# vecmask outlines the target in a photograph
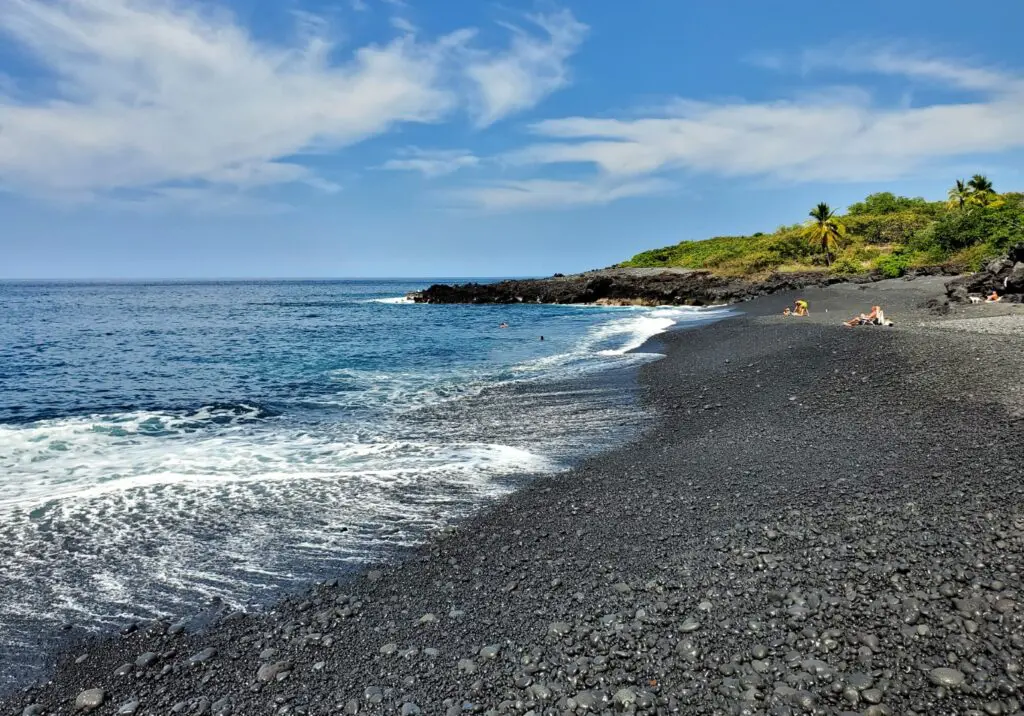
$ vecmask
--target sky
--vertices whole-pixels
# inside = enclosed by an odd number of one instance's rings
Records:
[[[605,267],[646,249],[713,236],[768,231],[801,221],[819,200],[841,208],[877,190],[940,200],[956,178],[985,172],[1000,190],[1024,190],[1024,2],[990,0],[981,13],[949,0],[638,1],[596,0],[0,0],[0,278],[152,278],[528,276]]]

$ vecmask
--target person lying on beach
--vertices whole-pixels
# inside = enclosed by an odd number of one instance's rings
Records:
[[[992,303],[1001,302],[1001,298],[995,290],[985,299],[985,303]]]
[[[783,312],[784,317],[785,316],[791,316],[793,313],[789,307],[786,307]]]
[[[869,314],[861,314],[842,323],[847,326],[851,327],[861,325],[876,325],[889,326],[893,325],[891,321],[885,318],[884,313],[879,305],[873,306]]]

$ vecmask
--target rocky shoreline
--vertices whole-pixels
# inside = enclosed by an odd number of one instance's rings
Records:
[[[981,298],[995,292],[1005,301],[1013,303],[1024,303],[1024,242],[1011,248],[1006,256],[995,259],[986,264],[981,271],[959,277],[948,283],[946,287],[948,296],[950,300],[962,303],[968,302],[971,296]]]
[[[719,713],[724,714],[1016,714],[1024,710],[1024,467],[1024,398],[1019,389],[1024,350],[1018,306],[953,306],[944,318],[919,307],[945,294],[941,278],[807,289],[811,318],[783,318],[778,312],[794,295],[781,293],[746,305],[746,316],[657,339],[666,357],[641,371],[647,404],[661,418],[640,440],[562,473],[543,477],[394,564],[378,566],[351,580],[326,582],[266,613],[229,615],[209,629],[190,634],[187,621],[159,622],[81,646],[63,656],[52,681],[0,701],[0,714],[447,714]],[[883,304],[897,328],[844,328],[838,320],[875,303]],[[996,319],[1019,327],[994,337],[974,328]]]
[[[775,273],[763,278],[749,279],[717,275],[709,271],[681,269],[605,269],[579,274],[537,279],[508,280],[489,284],[471,283],[457,285],[435,284],[424,290],[410,294],[407,298],[419,303],[507,304],[526,303],[631,305],[678,305],[701,306],[737,303],[761,296],[787,291],[845,283],[864,284],[884,280],[884,276],[878,272],[854,276],[843,276],[818,272]],[[914,270],[913,276],[955,275],[940,267]]]

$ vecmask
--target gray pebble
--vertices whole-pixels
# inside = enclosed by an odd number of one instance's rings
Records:
[[[106,696],[105,690],[98,688],[81,691],[77,696],[75,700],[75,708],[79,710],[92,710],[99,707],[104,703]]]
[[[934,684],[951,688],[956,688],[964,682],[965,676],[961,671],[951,668],[942,667],[933,669],[929,673],[929,678]]]

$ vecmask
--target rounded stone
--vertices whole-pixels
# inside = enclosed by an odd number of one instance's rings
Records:
[[[571,629],[571,626],[568,622],[560,621],[552,623],[549,627],[549,633],[558,636],[562,636],[568,633]]]
[[[155,652],[145,652],[136,659],[135,664],[137,667],[144,668],[149,667],[157,661],[159,657]]]
[[[965,676],[962,672],[956,669],[943,667],[932,669],[929,673],[929,677],[933,684],[950,688],[956,688],[964,682]]]
[[[257,680],[264,682],[271,682],[278,679],[280,675],[291,670],[291,665],[287,662],[282,661],[269,664],[264,664],[260,666],[257,672]]]
[[[214,648],[209,647],[189,657],[189,662],[193,664],[198,664],[207,662],[215,656],[217,652]]]
[[[96,688],[83,691],[79,693],[75,700],[75,708],[81,710],[92,710],[101,706],[105,702],[106,695],[103,689]]]

